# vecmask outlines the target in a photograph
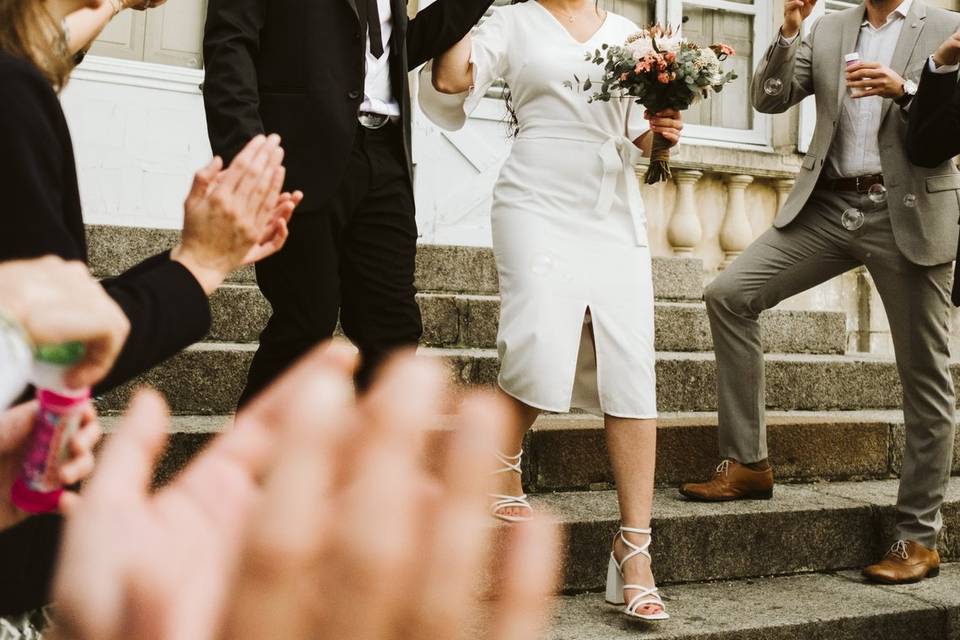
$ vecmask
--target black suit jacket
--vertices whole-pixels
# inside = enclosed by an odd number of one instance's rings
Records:
[[[909,123],[907,143],[908,156],[911,162],[921,167],[934,168],[960,153],[960,86],[958,86],[958,72],[943,74],[933,73],[926,64],[917,93],[909,110]]]
[[[911,162],[921,167],[934,168],[960,154],[960,87],[958,83],[958,72],[943,74],[935,74],[925,64],[917,94],[910,108],[907,141],[907,153]],[[958,247],[958,260],[955,270],[952,294],[952,301],[955,306],[960,306],[960,247]]]
[[[59,99],[43,75],[29,62],[0,51],[0,157],[3,163],[0,182],[0,261],[54,254],[68,260],[86,260],[86,244],[72,142]],[[210,328],[209,302],[201,286],[186,268],[161,253],[102,285],[130,319],[131,332],[112,371],[93,391],[99,394],[134,377],[202,338]],[[59,518],[34,519],[12,531],[0,532],[0,615],[45,605],[59,530]]]
[[[306,194],[300,211],[317,209],[335,190],[341,180],[358,129],[357,112],[364,98],[366,33],[355,0],[209,0],[204,42],[206,75],[203,95],[212,150],[229,162],[254,134],[280,133],[286,152],[287,190],[300,189]],[[440,54],[464,37],[490,6],[493,0],[438,0],[408,21],[405,0],[392,0],[391,79],[394,93],[401,107],[409,168],[411,110],[407,72]]]

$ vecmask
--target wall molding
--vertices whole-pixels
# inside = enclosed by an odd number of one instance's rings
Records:
[[[84,81],[201,95],[201,86],[204,79],[204,71],[185,67],[126,60],[101,56],[88,55],[70,76],[73,81]]]

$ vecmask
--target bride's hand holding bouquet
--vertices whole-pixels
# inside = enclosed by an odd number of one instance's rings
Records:
[[[621,45],[604,44],[601,48],[587,54],[587,59],[603,68],[603,78],[598,82],[576,78],[576,84],[584,91],[595,89],[589,101],[609,101],[615,99],[632,99],[646,108],[654,136],[646,182],[651,185],[670,178],[669,150],[676,142],[675,135],[679,129],[679,112],[687,109],[697,101],[708,98],[737,77],[735,73],[724,69],[721,63],[736,52],[726,44],[715,44],[705,47],[682,38],[679,32],[656,25],[632,35]]]

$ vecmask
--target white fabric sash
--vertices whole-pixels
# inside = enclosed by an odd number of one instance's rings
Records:
[[[541,119],[523,123],[517,139],[557,139],[588,142],[594,142],[600,145],[598,155],[602,163],[603,175],[599,194],[594,213],[600,217],[609,216],[616,193],[618,177],[622,174],[625,178],[627,202],[634,227],[637,246],[647,246],[647,236],[645,222],[645,211],[634,167],[642,155],[641,151],[624,135],[612,135],[598,128],[579,122],[562,121]]]

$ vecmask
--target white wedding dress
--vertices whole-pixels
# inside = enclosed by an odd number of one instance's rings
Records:
[[[585,60],[585,54],[605,44],[621,44],[639,27],[623,17],[608,12],[603,26],[585,43],[578,42],[550,12],[535,0],[499,8],[473,34],[474,88],[457,96],[440,94],[432,86],[429,67],[421,72],[420,104],[426,114],[442,128],[459,129],[495,80],[503,78],[509,86],[521,129],[495,187],[492,212],[493,247],[499,274],[502,300],[498,345],[501,361],[500,388],[532,407],[554,412],[567,412],[571,406],[624,418],[656,418],[654,320],[651,256],[647,244],[644,209],[633,167],[640,154],[632,142],[647,130],[642,108],[629,100],[587,103],[588,93],[565,88],[564,81],[599,77],[601,68]]]

